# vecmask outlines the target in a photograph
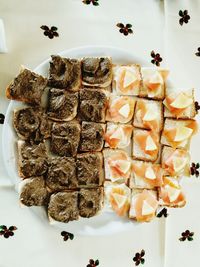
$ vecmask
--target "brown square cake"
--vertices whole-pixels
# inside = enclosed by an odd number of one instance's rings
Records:
[[[76,163],[77,167],[77,175],[79,187],[93,187],[102,185],[104,179],[103,164],[103,158],[101,153],[99,152],[95,152],[97,153],[88,153],[78,154]]]
[[[81,189],[79,195],[79,213],[81,217],[85,217],[88,218],[94,216],[102,209],[103,203],[103,189],[101,186],[100,188],[86,189]]]
[[[27,69],[23,69],[20,73],[7,88],[6,90],[6,94],[7,98],[20,101],[27,103],[39,105],[41,104],[41,98],[45,88],[47,84],[47,79]]]
[[[80,61],[76,59],[62,58],[63,57],[53,55],[52,57],[52,61],[50,63],[49,78],[48,82],[49,86],[68,90],[76,91],[80,88],[81,82],[81,65]]]
[[[69,121],[75,118],[76,114],[77,114],[78,100],[78,93],[76,92],[77,93],[68,92],[64,90],[53,88],[49,90],[48,101],[47,113],[49,117],[53,120],[60,121]]]
[[[105,125],[103,124],[91,122],[82,122],[81,137],[80,147],[80,151],[86,152],[87,151],[101,151],[103,147],[104,141],[104,137]]]

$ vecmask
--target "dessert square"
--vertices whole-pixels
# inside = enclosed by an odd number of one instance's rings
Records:
[[[167,145],[172,147],[175,148],[184,148],[188,149],[189,148],[191,139],[193,135],[197,132],[198,126],[196,121],[192,120],[186,120],[178,119],[180,120],[171,119],[167,119],[165,120],[164,129],[161,138],[161,144]]]
[[[144,99],[138,99],[136,102],[135,112],[133,125],[136,127],[142,128],[145,129],[149,129],[158,132],[162,130],[163,126],[164,119],[163,118],[163,108],[162,103],[163,102],[159,101]]]
[[[115,93],[118,95],[131,95],[138,96],[141,85],[142,77],[141,78],[140,66],[136,64],[130,64],[128,65],[114,65],[113,68],[113,82],[112,80],[113,93]]]
[[[78,183],[79,187],[93,187],[100,186],[102,185],[104,180],[103,163],[103,158],[101,153],[99,152],[95,152],[97,153],[88,153],[78,154],[77,157],[76,161],[77,173]]]
[[[134,128],[133,133],[133,146],[132,155],[134,159],[139,160],[150,161],[155,162],[158,160],[159,154],[160,145],[159,142],[160,137],[159,134],[151,131],[140,129],[138,129]]]
[[[78,91],[81,85],[81,63],[79,60],[75,59],[63,58],[57,55],[53,55],[54,56],[51,56],[52,60],[50,63],[49,76],[48,85],[51,87],[75,91]]]
[[[136,102],[134,98],[129,96],[120,96],[110,95],[107,112],[106,113],[106,121],[108,121],[118,123],[127,123],[131,121],[133,117],[135,106],[135,102]]]
[[[168,88],[166,93],[166,97],[164,101],[163,100],[164,108],[164,117],[170,118],[187,119],[191,119],[195,117],[196,113],[195,104],[194,93],[194,89],[189,90],[185,91],[182,90],[177,88],[176,89],[172,88]]]
[[[43,206],[47,204],[48,203],[49,195],[48,191],[47,191],[44,178],[41,176],[37,176],[39,177],[32,177],[27,179],[20,183],[20,202],[25,205],[28,206]]]
[[[139,96],[142,97],[146,97],[152,99],[159,100],[163,100],[165,96],[166,80],[169,73],[170,72],[166,69],[158,68],[141,68],[141,69],[143,84],[140,90]]]
[[[78,201],[78,192],[70,191],[66,192],[60,192],[52,194],[48,205],[48,211],[49,221],[53,220],[61,222],[67,222],[80,219],[79,218]]]
[[[70,157],[56,157],[48,161],[49,167],[48,172],[46,176],[46,184],[50,190],[50,191],[54,191],[77,188],[78,187],[78,183],[76,173],[76,163],[74,158]]]
[[[161,186],[163,182],[163,171],[160,164],[153,164],[149,162],[147,162],[134,160],[132,161],[131,172],[131,177],[129,183],[129,187],[131,188],[144,189],[142,188],[149,189],[153,189]]]
[[[76,91],[75,93],[66,91],[64,90],[53,88],[49,90],[48,98],[47,111],[48,116],[53,120],[60,121],[68,121],[72,120],[76,117],[77,113],[78,103],[78,94]]]
[[[105,57],[95,58],[97,57],[92,57],[88,58],[84,58],[82,61],[82,81],[83,85],[101,87],[106,87],[110,85],[112,80],[112,63],[111,58]]]
[[[159,194],[159,205],[163,206],[174,207],[181,207],[185,206],[186,202],[185,196],[183,192],[179,183],[179,179],[177,177],[165,176],[163,180],[163,186],[159,188],[158,192]]]
[[[128,124],[117,124],[107,122],[106,132],[104,136],[105,142],[105,147],[115,148],[119,148],[119,149],[123,148],[127,148],[130,145],[133,128],[133,126]]]
[[[83,121],[82,123],[81,132],[80,151],[84,152],[91,151],[89,152],[96,151],[101,151],[103,147],[104,141],[105,124],[96,123],[92,122],[85,122]]]
[[[80,135],[81,129],[79,123],[76,121],[69,121],[71,122],[59,123],[53,123],[52,132],[50,143],[50,148],[51,152],[59,156],[66,156],[70,157],[72,156],[74,157],[77,153],[78,148],[80,139]]]
[[[158,202],[157,191],[144,189],[133,189],[132,191],[131,200],[131,204],[129,214],[129,218],[132,219],[136,220],[140,222],[148,222],[152,220],[155,217],[158,206]]]
[[[105,177],[107,180],[111,180],[112,182],[125,183],[126,183],[129,178],[130,178],[131,168],[131,160],[127,153],[125,151],[117,149],[104,149],[103,151],[104,159]]]
[[[79,213],[81,217],[83,217],[87,218],[95,216],[101,210],[103,206],[103,189],[101,186],[100,188],[86,189],[81,189],[79,193]]]
[[[188,151],[184,149],[181,149],[177,148],[177,149],[166,146],[163,146],[162,150],[161,159],[161,163],[162,167],[166,172],[169,176],[176,176],[181,175],[190,176],[190,156]]]
[[[31,104],[40,105],[41,105],[41,98],[47,84],[47,79],[27,69],[22,69],[18,76],[13,80],[6,90],[6,94],[7,98],[14,100],[20,101]]]
[[[84,90],[80,90],[80,96],[79,115],[80,119],[86,121],[101,122],[105,122],[105,115],[107,104],[107,97],[104,91],[103,90],[93,89],[82,89]]]

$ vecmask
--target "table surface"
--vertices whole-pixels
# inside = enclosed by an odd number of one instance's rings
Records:
[[[175,0],[177,1],[165,0],[122,0],[89,0],[87,4],[80,0],[41,1],[21,0],[0,0],[0,17],[4,22],[8,52],[0,55],[0,113],[4,115],[9,102],[5,97],[5,89],[7,85],[19,71],[21,65],[33,69],[52,54],[72,48],[88,45],[97,45],[112,46],[124,49],[142,59],[152,63],[151,51],[159,53],[162,59],[160,67],[170,67],[170,77],[176,87],[197,88],[197,100],[200,99],[198,89],[200,82],[199,70],[200,66],[200,53],[198,49],[200,45],[200,0]],[[74,240],[63,241],[60,231],[40,219],[29,208],[21,208],[18,203],[18,197],[13,187],[9,185],[9,179],[3,164],[2,154],[0,151],[0,225],[15,226],[14,235],[6,239],[0,235],[0,267],[47,266],[51,267],[60,266],[83,267],[88,265],[90,259],[100,261],[88,267],[101,266],[108,267],[135,266],[133,259],[135,253],[145,249],[145,266],[154,267],[188,267],[199,262],[200,236],[199,212],[200,204],[200,178],[192,177],[184,182],[183,186],[187,194],[188,204],[183,209],[168,209],[168,218],[157,218],[151,223],[138,225],[130,231],[109,236],[91,237],[78,236],[74,233]],[[40,27],[44,25],[57,27],[58,37],[49,38]],[[182,242],[178,239],[185,230],[194,232],[193,241],[187,241]],[[128,24],[133,32],[126,35],[119,31],[118,23]],[[198,151],[195,147],[198,139],[194,139],[192,146],[192,161],[198,162]],[[179,10],[187,10],[190,18],[186,16],[180,17]],[[2,126],[0,123],[0,139],[2,132]]]

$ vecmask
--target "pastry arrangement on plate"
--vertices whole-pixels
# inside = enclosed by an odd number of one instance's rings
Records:
[[[118,65],[112,63],[112,59],[108,57],[75,59],[63,58],[59,56],[52,56],[49,69],[49,76],[46,78],[27,69],[23,69],[7,88],[6,92],[7,98],[23,102],[27,105],[13,111],[13,126],[18,137],[17,146],[17,152],[18,172],[21,180],[20,185],[20,202],[27,206],[45,206],[50,221],[67,222],[77,220],[81,217],[90,218],[102,212],[108,212],[115,213],[119,216],[142,222],[147,222],[154,218],[160,206],[182,207],[187,203],[180,184],[182,176],[190,176],[190,156],[189,151],[191,138],[197,131],[197,124],[194,118],[196,114],[195,107],[194,90],[182,90],[166,87],[166,80],[169,72],[167,69],[142,67],[138,64]]]

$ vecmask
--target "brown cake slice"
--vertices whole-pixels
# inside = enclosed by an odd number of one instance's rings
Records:
[[[82,122],[81,135],[80,147],[80,151],[86,152],[87,151],[101,151],[103,147],[104,141],[105,124],[96,123],[92,122]]]
[[[47,119],[47,117],[44,112],[40,109],[31,107],[27,107],[25,108],[20,109],[14,111],[13,125],[16,132],[19,137],[23,140],[25,140],[33,142],[38,142],[49,137],[50,135],[51,126],[51,122]]]
[[[85,121],[104,122],[105,122],[105,114],[108,101],[105,93],[103,90],[85,89],[80,91],[80,98],[79,115],[80,119]]]
[[[80,88],[81,82],[81,64],[79,60],[75,59],[63,58],[57,55],[53,55],[51,56],[52,60],[50,63],[49,78],[48,82],[49,86],[68,90],[76,91]]]
[[[47,84],[47,79],[27,69],[22,69],[18,76],[13,80],[6,90],[6,94],[7,98],[20,101],[27,103],[40,105],[41,103],[41,98],[45,88]]]
[[[20,185],[20,199],[21,203],[27,206],[42,206],[47,204],[48,202],[49,194],[47,190],[45,185],[45,181],[43,177],[41,176],[37,176],[39,177],[32,177],[23,181]]]
[[[78,122],[76,121],[69,121],[71,122],[59,123],[53,123],[51,140],[50,141],[50,148],[51,152],[57,155],[62,156],[75,156],[77,153],[78,148],[80,139],[80,126]]]
[[[48,115],[52,120],[61,121],[69,121],[73,119],[74,119],[77,114],[78,100],[78,93],[76,92],[77,93],[68,92],[64,90],[53,88],[49,90],[48,101],[48,107],[47,109]]]
[[[103,158],[101,153],[99,152],[95,152],[97,153],[88,153],[78,154],[76,163],[77,167],[77,173],[78,183],[79,187],[93,187],[100,186],[102,185],[104,180],[103,163]]]
[[[67,223],[65,222],[67,222],[75,220],[78,220],[79,216],[78,205],[78,192],[72,192],[68,191],[70,192],[61,192],[55,193],[51,195],[50,200],[48,206],[48,215],[50,220],[52,219],[58,221]]]
[[[76,188],[78,185],[76,174],[76,165],[75,160],[74,158],[66,157],[62,157],[64,158],[56,157],[58,158],[54,158],[49,161],[49,167],[46,179],[46,183],[50,190],[53,191],[68,189],[72,188]]]
[[[105,57],[96,58],[98,57],[92,57],[90,58],[84,58],[82,61],[82,83],[85,85],[89,86],[106,87],[110,85],[112,80],[112,63],[111,58]]]
[[[95,216],[102,208],[103,206],[103,189],[101,186],[100,188],[86,189],[81,189],[79,195],[79,213],[81,217],[85,217],[87,218]]]

